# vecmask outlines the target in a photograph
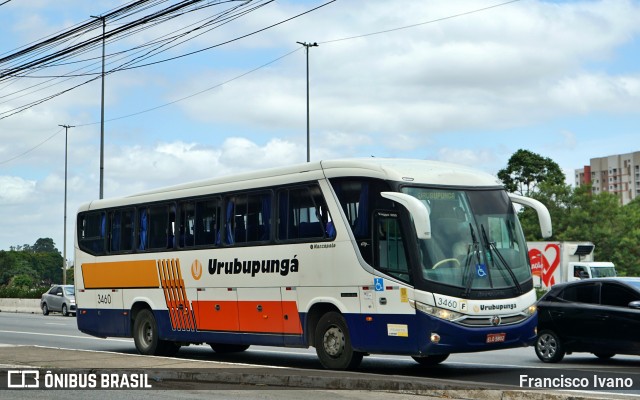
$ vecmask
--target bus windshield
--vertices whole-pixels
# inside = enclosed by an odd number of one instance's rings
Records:
[[[415,187],[405,187],[402,191],[424,202],[429,211],[431,226],[431,239],[418,239],[422,276],[424,280],[456,287],[464,288],[466,292],[477,290],[516,288],[531,278],[531,274],[524,237],[513,208],[506,193],[502,190],[458,190]]]

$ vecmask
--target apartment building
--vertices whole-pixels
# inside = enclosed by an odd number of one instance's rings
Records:
[[[576,186],[592,183],[592,191],[596,194],[604,192],[608,192],[616,194],[619,198],[622,205],[626,205],[637,196],[640,196],[640,151],[630,153],[590,159],[590,164],[575,170],[575,182]]]

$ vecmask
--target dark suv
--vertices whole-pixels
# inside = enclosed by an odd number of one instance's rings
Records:
[[[76,313],[75,289],[73,285],[54,285],[47,292],[42,295],[40,305],[44,315],[48,315],[50,311],[61,312],[65,317],[71,313]]]
[[[640,278],[606,278],[602,279],[590,279],[555,285],[538,301],[538,334],[535,344],[535,351],[539,359],[545,362],[559,362],[565,355],[574,352],[590,352],[602,359],[608,359],[617,354],[640,355]]]

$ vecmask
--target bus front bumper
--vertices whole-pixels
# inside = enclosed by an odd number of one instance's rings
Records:
[[[532,345],[536,338],[537,314],[517,324],[484,327],[470,327],[418,313],[424,319],[420,325],[424,328],[420,334],[425,335],[427,340],[419,340],[420,345],[419,352],[425,355],[476,352],[521,347],[526,347]]]

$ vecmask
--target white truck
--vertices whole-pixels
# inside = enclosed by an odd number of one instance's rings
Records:
[[[614,264],[610,262],[595,262],[593,256],[595,245],[590,242],[527,242],[528,250],[535,287],[546,289],[557,283],[583,279],[616,276],[616,272]]]

